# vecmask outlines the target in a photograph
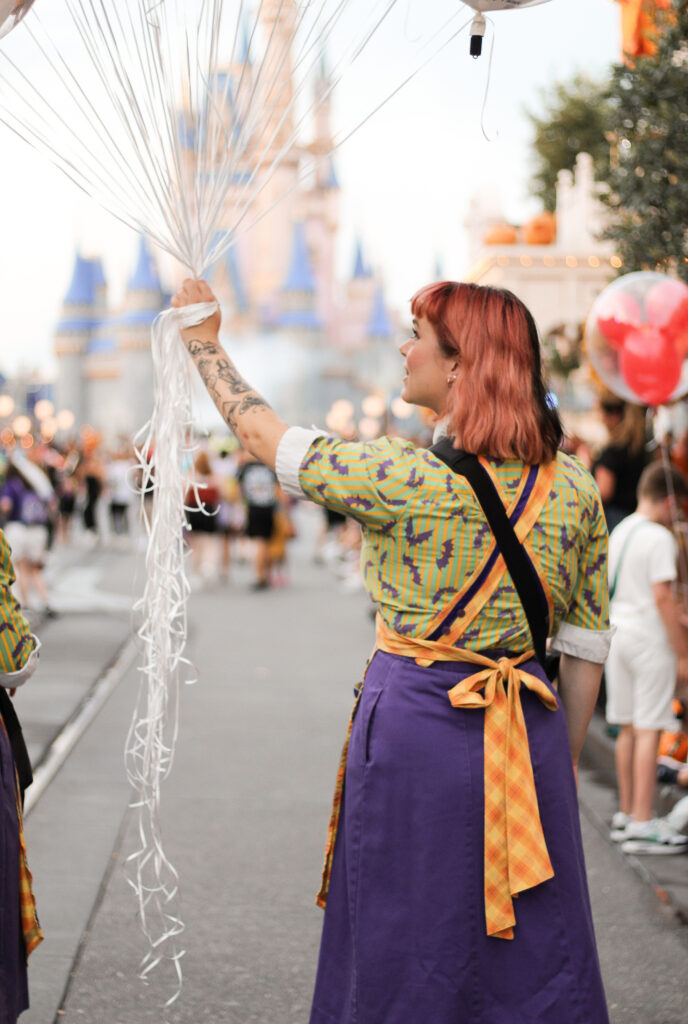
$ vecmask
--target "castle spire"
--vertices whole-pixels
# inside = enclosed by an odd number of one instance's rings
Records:
[[[367,265],[364,260],[363,247],[359,237],[356,242],[356,247],[352,279],[355,280],[367,279],[372,277],[372,271]]]
[[[367,334],[369,338],[390,339],[394,334],[394,328],[385,302],[384,291],[382,285],[377,285],[374,296],[372,312],[367,327]]]
[[[282,311],[274,321],[276,327],[294,327],[306,329],[320,329],[323,325],[322,318],[316,309],[316,281],[306,241],[305,224],[301,221],[296,221],[293,227],[291,257],[287,274],[282,287]]]
[[[304,223],[300,221],[294,224],[292,239],[291,259],[287,275],[283,285],[283,292],[294,292],[315,293],[315,278],[307,248]]]
[[[146,238],[142,235],[139,242],[139,246],[137,263],[127,286],[129,291],[143,291],[160,293],[161,289],[161,284],[156,264]]]

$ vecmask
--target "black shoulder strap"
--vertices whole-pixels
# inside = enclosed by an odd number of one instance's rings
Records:
[[[476,456],[454,448],[451,440],[444,438],[429,450],[456,473],[465,477],[473,489],[487,519],[523,606],[529,625],[536,655],[541,664],[545,663],[546,643],[549,627],[549,616],[545,594],[533,564],[519,541],[506,513],[504,505],[489,476]]]

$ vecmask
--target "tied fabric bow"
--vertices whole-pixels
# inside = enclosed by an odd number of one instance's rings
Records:
[[[556,698],[542,680],[516,666],[534,656],[530,651],[515,661],[504,657],[468,677],[447,693],[453,708],[485,708],[484,751],[484,780],[485,814],[484,830],[485,910],[488,935],[512,940],[515,921],[513,897],[553,877],[554,873],[548,853],[540,819],[526,728],[520,696],[521,685],[525,685],[551,710],[557,710]]]
[[[444,642],[401,636],[377,616],[377,647],[391,653],[413,658],[420,667],[429,667],[435,661],[462,662],[480,666],[480,670],[464,679],[447,693],[453,707],[485,710],[484,739],[484,892],[487,935],[512,940],[515,921],[513,897],[554,876],[541,824],[527,734],[520,695],[522,685],[533,692],[549,710],[557,710],[557,699],[542,680],[518,666],[535,657],[532,649],[513,659],[504,657],[496,661],[475,651],[454,647]]]

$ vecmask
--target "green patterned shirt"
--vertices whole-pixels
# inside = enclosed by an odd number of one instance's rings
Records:
[[[277,462],[278,474],[288,493],[297,493],[295,475],[303,496],[358,520],[363,530],[362,566],[366,587],[387,625],[399,633],[427,639],[440,627],[451,642],[475,650],[507,649],[519,653],[532,645],[523,606],[499,558],[489,599],[465,627],[461,622],[461,595],[480,574],[494,547],[491,531],[471,486],[431,453],[401,439],[384,437],[370,443],[350,443],[291,427],[281,444]],[[576,458],[560,452],[547,473],[547,490],[541,492],[541,506],[525,537],[526,548],[540,576],[549,600],[554,648],[595,661],[604,661],[608,647],[607,530],[598,491],[590,474]],[[515,507],[529,468],[517,460],[482,460],[507,507]],[[454,614],[454,626],[442,627]]]

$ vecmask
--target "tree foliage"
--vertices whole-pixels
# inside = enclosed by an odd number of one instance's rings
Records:
[[[608,174],[601,177],[610,185],[606,200],[610,213],[610,224],[605,236],[615,242],[623,262],[623,273],[646,269],[672,271],[688,282],[688,6],[684,0],[674,0],[673,11],[664,15],[656,55],[639,58],[633,65],[618,65],[613,70],[610,92],[607,134],[612,144],[612,159]]]
[[[533,127],[533,142],[535,169],[531,182],[532,192],[541,199],[546,210],[553,212],[556,204],[556,182],[559,170],[573,170],[578,153],[585,152],[592,156],[597,179],[605,180],[609,172],[609,144],[605,136],[609,117],[608,101],[608,84],[595,81],[584,75],[578,75],[570,81],[559,83],[551,89],[541,91],[541,111],[537,113],[531,110],[526,112]]]

